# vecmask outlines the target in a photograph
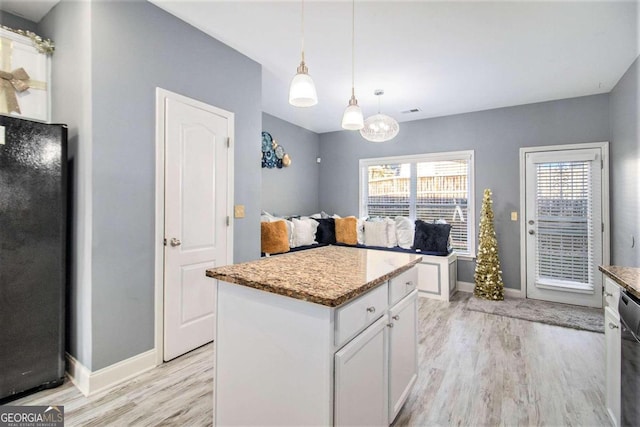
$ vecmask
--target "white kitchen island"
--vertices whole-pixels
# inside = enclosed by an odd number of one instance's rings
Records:
[[[218,280],[214,386],[214,417],[216,425],[389,425],[403,405],[417,377],[417,273],[414,265],[420,262],[421,256],[394,252],[334,246],[329,246],[208,270],[207,275]]]

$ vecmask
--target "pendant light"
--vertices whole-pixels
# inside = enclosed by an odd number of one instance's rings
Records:
[[[355,0],[352,0],[352,93],[347,107],[344,112],[342,120],[342,128],[349,130],[359,130],[364,127],[363,114],[355,96],[354,81],[355,77]]]
[[[378,98],[378,114],[368,117],[364,122],[364,126],[360,131],[360,133],[365,140],[372,142],[384,142],[392,139],[399,133],[399,125],[397,121],[391,117],[380,113],[380,97],[384,94],[384,90],[378,89],[374,93]]]
[[[294,77],[291,82],[289,94],[289,103],[294,106],[299,107],[308,107],[316,105],[318,102],[316,89],[313,81],[311,77],[308,73],[308,69],[305,63],[304,42],[304,0],[302,0],[301,25],[302,38],[301,61],[297,69],[297,73]]]

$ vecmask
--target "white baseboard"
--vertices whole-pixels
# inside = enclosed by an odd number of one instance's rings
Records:
[[[157,366],[156,355],[156,350],[153,349],[93,372],[82,364],[71,355],[66,352],[67,366],[67,374],[72,382],[85,396],[89,396],[98,392],[114,386],[117,384],[132,378]]]
[[[473,293],[475,285],[474,283],[459,281],[457,283],[457,290],[462,292]],[[505,295],[516,298],[525,298],[523,293],[520,289],[506,288],[505,286],[504,291]]]

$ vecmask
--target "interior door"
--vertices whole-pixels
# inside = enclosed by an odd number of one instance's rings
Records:
[[[602,221],[603,193],[602,189],[603,157],[601,148],[530,152],[525,154],[525,226],[522,238],[526,240],[526,293],[528,298],[602,308],[602,275],[597,272],[598,265],[603,263],[603,238],[604,226]]]
[[[164,267],[164,360],[169,360],[214,340],[217,281],[205,276],[205,269],[226,264],[230,261],[228,251],[227,215],[228,211],[229,156],[228,141],[230,130],[230,119],[213,107],[207,108],[194,100],[165,98],[165,228]]]

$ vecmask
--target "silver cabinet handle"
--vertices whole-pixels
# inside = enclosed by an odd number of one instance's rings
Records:
[[[604,291],[604,295],[607,297],[609,297],[613,296],[613,294],[608,292]]]
[[[409,281],[405,283],[406,286],[411,287],[413,286],[413,282],[411,281]]]
[[[535,231],[532,229],[531,229],[527,232],[531,235],[535,234]]]
[[[395,315],[391,318],[394,320],[398,321],[400,319],[399,315]]]
[[[386,325],[390,328],[393,328],[394,326],[394,324],[392,323],[390,323]]]
[[[375,307],[373,306],[369,307],[365,310],[370,313],[374,313],[375,311]]]
[[[176,238],[172,238],[170,242],[171,246],[176,247],[181,245],[181,241],[180,240]]]
[[[612,324],[614,323],[609,322],[609,328],[612,329],[618,329],[619,327],[619,326]]]

